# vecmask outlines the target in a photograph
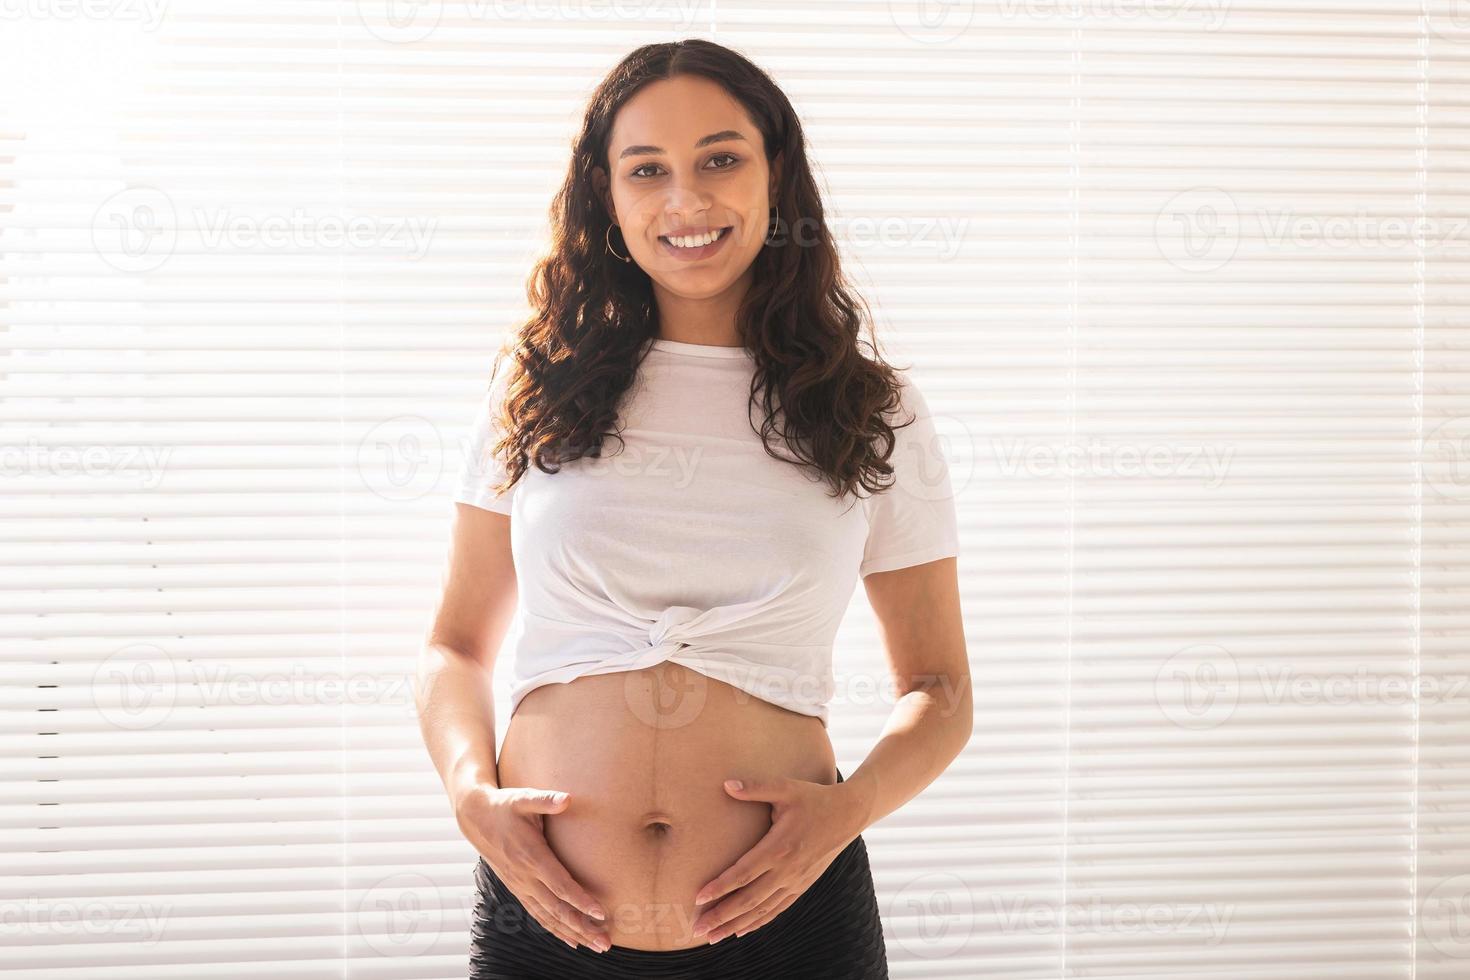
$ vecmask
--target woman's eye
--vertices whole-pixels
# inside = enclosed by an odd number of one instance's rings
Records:
[[[730,162],[711,168],[718,170],[729,169],[739,162],[739,157],[730,153],[719,153],[710,158],[711,163],[720,160],[727,160]],[[649,168],[658,169],[658,165],[653,163],[647,163],[634,168],[628,173],[631,178],[653,177],[654,173],[645,173]]]

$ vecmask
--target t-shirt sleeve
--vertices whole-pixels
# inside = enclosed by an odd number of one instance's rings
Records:
[[[888,417],[894,426],[895,447],[888,461],[894,469],[891,485],[862,499],[869,523],[860,571],[861,577],[958,555],[957,517],[949,470],[949,462],[923,393],[901,372],[900,410]],[[915,421],[901,428],[896,426],[912,417]]]
[[[503,437],[503,429],[497,422],[500,405],[505,396],[509,369],[502,365],[479,402],[461,460],[460,470],[452,500],[509,516],[514,496],[524,479],[502,494],[496,494],[494,488],[506,478],[507,473],[500,459],[493,452],[496,442]]]

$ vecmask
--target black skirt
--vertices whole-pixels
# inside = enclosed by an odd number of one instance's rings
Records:
[[[886,951],[868,853],[860,834],[836,858],[810,887],[775,918],[743,936],[730,935],[719,942],[675,950],[646,950],[614,945],[602,954],[579,944],[575,950],[538,923],[481,857],[474,872],[477,899],[472,918],[469,980],[582,980],[588,978],[667,980],[747,980],[766,977],[856,980],[888,980]]]

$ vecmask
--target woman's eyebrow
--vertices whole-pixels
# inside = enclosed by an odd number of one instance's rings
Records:
[[[694,145],[695,149],[712,143],[730,140],[746,140],[742,134],[734,130],[725,130],[702,137]],[[619,155],[619,159],[634,155],[651,154],[660,154],[665,152],[663,148],[651,145],[632,145],[625,148]]]

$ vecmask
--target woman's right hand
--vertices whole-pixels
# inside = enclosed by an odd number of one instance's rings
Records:
[[[579,942],[601,952],[611,945],[605,928],[590,920],[606,920],[606,914],[594,897],[573,878],[545,840],[543,815],[563,812],[570,798],[565,793],[525,787],[503,788],[480,782],[457,793],[453,801],[456,817],[462,833],[539,923],[574,949]]]

